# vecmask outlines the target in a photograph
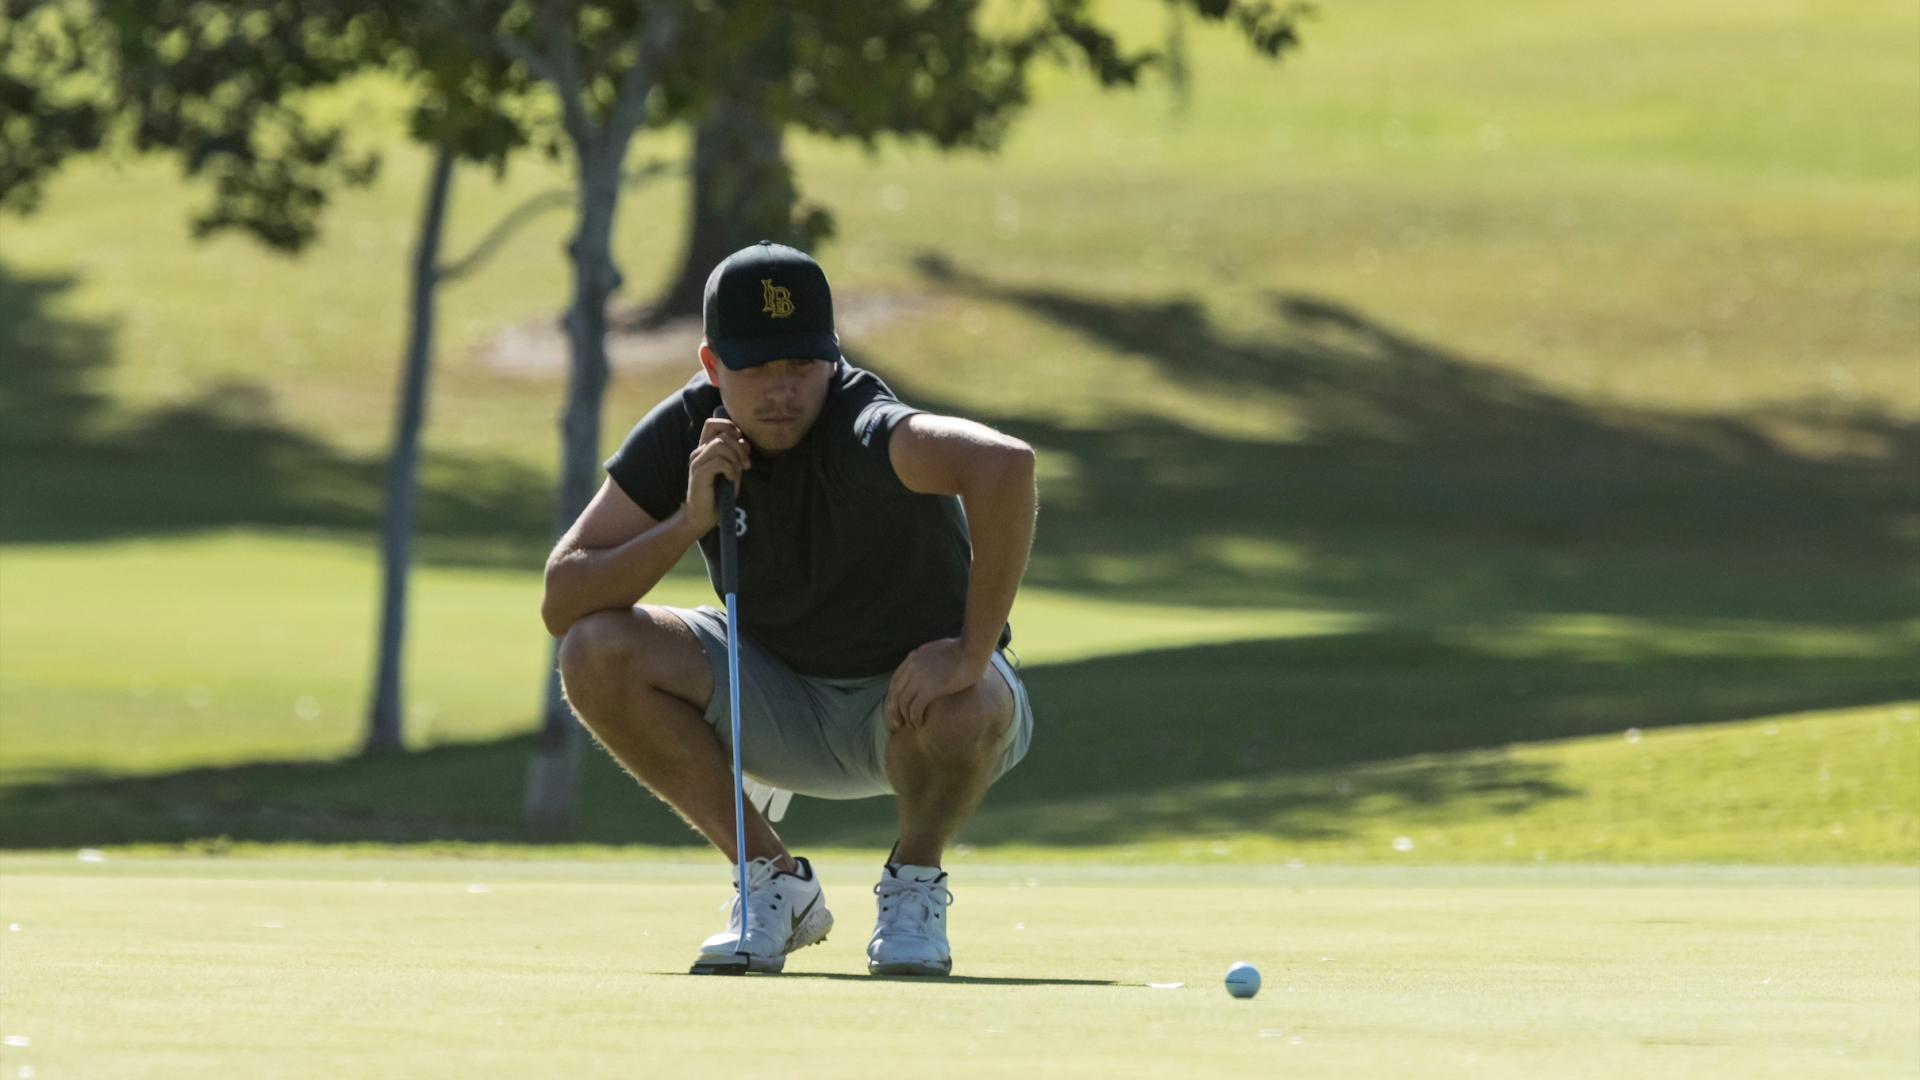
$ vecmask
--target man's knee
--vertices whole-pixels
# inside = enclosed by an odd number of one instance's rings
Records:
[[[640,631],[633,612],[609,610],[591,613],[576,621],[561,640],[558,656],[563,683],[570,695],[587,692],[609,683],[619,681],[624,669],[629,669],[640,653]]]
[[[670,611],[644,607],[597,612],[579,619],[563,638],[559,650],[559,665],[566,694],[577,707],[598,693],[629,694],[642,686],[655,688],[703,709],[713,689],[705,650],[698,640]]]
[[[956,763],[984,760],[1002,751],[1011,735],[1015,714],[1015,702],[1012,692],[998,673],[990,669],[980,683],[973,688],[934,702],[919,730],[927,750],[938,758]]]

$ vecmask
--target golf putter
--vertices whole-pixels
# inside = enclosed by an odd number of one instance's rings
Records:
[[[744,948],[749,896],[744,814],[744,778],[741,729],[740,670],[738,639],[739,627],[737,604],[738,559],[734,486],[729,478],[723,475],[716,480],[721,576],[727,619],[728,682],[731,717],[733,788],[735,812],[737,884],[740,909],[740,930],[735,955],[727,959],[696,962],[689,970],[693,975],[744,975],[750,970],[750,957]],[[714,415],[719,418],[727,418],[722,407]]]

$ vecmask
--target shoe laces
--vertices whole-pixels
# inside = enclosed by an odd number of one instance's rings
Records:
[[[784,893],[777,891],[773,878],[777,872],[773,860],[764,858],[748,861],[748,886],[751,896],[746,932],[750,934],[755,930],[766,930],[770,924],[777,924],[775,916],[785,901]],[[733,884],[734,895],[720,905],[728,911],[728,930],[736,933],[740,932],[740,905],[739,884],[736,878]]]
[[[942,881],[920,882],[888,876],[874,887],[884,921],[892,932],[925,937],[932,936],[934,921],[943,922],[943,911],[955,900]]]

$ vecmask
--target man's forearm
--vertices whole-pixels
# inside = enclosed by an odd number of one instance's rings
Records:
[[[1006,454],[1000,466],[961,492],[974,550],[961,639],[966,655],[985,667],[999,641],[1026,568],[1035,529],[1037,499],[1032,451],[1023,446]]]
[[[580,618],[595,611],[630,607],[651,591],[698,539],[683,510],[620,545],[603,549],[588,549],[562,544],[547,565],[542,615],[549,632],[558,639]]]

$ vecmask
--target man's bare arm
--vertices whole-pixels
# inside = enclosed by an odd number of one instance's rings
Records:
[[[890,459],[902,483],[916,493],[960,496],[966,512],[974,552],[958,654],[949,658],[930,656],[903,666],[904,676],[896,675],[897,722],[918,725],[931,701],[977,681],[984,675],[1012,607],[1028,559],[1034,532],[1037,501],[1034,452],[1026,443],[969,420],[917,413],[893,432],[889,448]]]
[[[688,493],[683,505],[664,521],[656,521],[609,478],[555,547],[547,563],[541,616],[550,634],[561,639],[576,621],[593,611],[628,609],[652,590],[693,544],[715,526],[714,480],[724,474],[738,486],[742,470],[751,466],[746,438],[728,420],[707,420],[699,445],[689,459]]]
[[[630,607],[651,591],[701,535],[692,531],[684,508],[659,523],[638,506],[610,479],[555,547],[547,562],[541,614],[550,635],[561,639],[578,619],[595,611]]]
[[[977,661],[982,673],[997,644],[1028,561],[1035,525],[1036,502],[1034,453],[1028,444],[970,420],[916,413],[894,432],[889,447],[891,462],[904,485],[920,494],[959,495],[966,511],[974,551],[962,638],[969,661]]]

